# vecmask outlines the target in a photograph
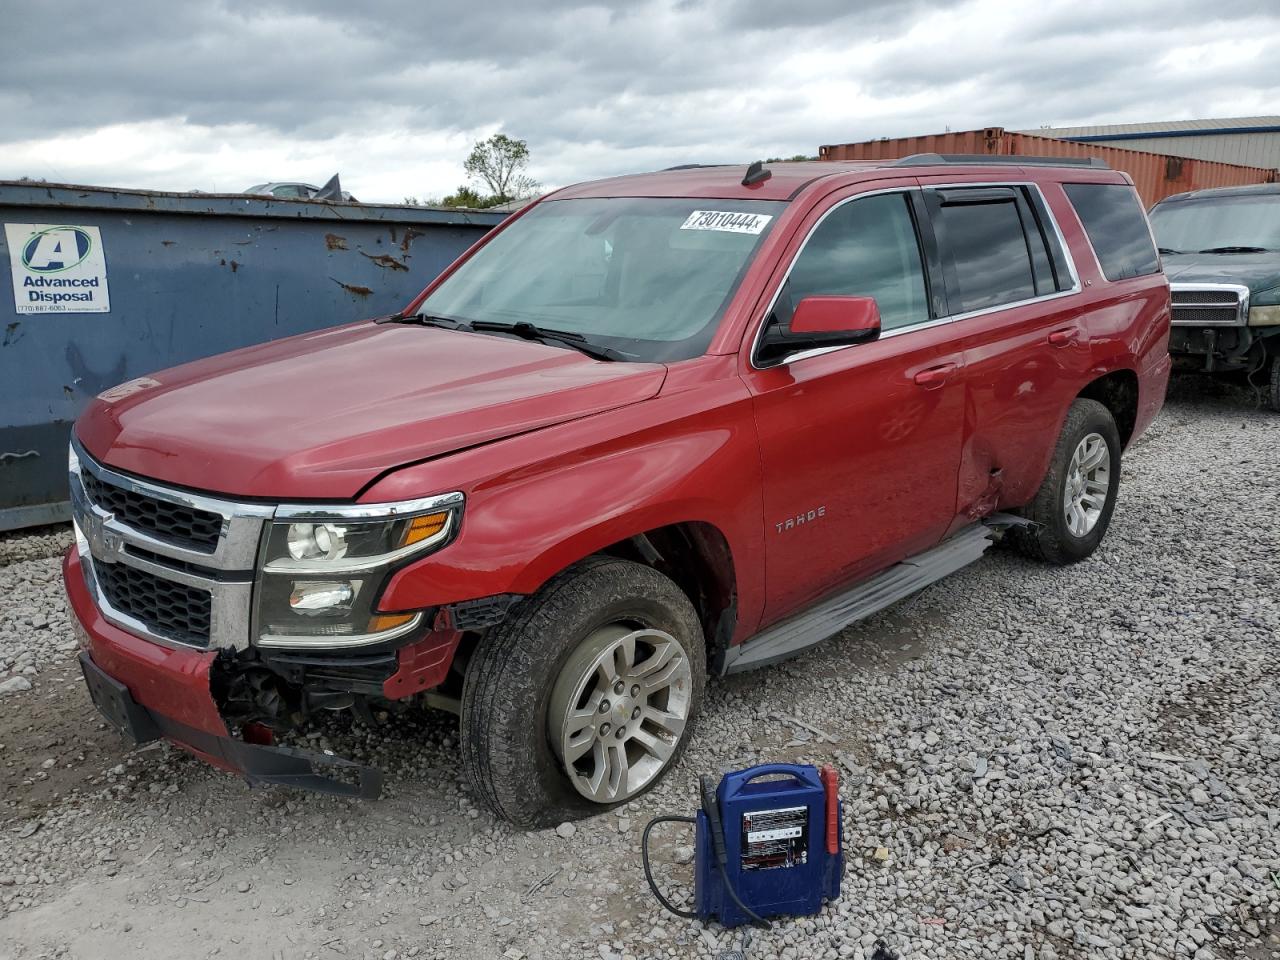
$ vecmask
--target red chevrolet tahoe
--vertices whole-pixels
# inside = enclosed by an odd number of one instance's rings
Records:
[[[250,780],[370,796],[380,789],[378,770],[276,744],[275,738],[320,712],[413,701],[460,715],[462,763],[477,793],[500,816],[529,827],[602,810],[653,786],[689,740],[706,679],[786,659],[979,557],[1000,537],[1054,564],[1085,559],[1104,537],[1117,498],[1122,453],[1160,409],[1168,379],[1169,289],[1131,180],[1096,164],[926,155],[895,161],[683,168],[568,187],[528,206],[478,243],[399,314],[252,347],[132,380],[97,397],[75,425],[69,466],[78,544],[65,557],[65,585],[82,631],[84,675],[99,709],[138,741],[164,737]]]

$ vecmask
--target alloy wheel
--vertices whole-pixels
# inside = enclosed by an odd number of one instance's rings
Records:
[[[569,657],[553,689],[548,716],[548,736],[574,788],[587,799],[604,804],[620,802],[642,791],[663,772],[683,735],[689,716],[692,682],[689,658],[678,640],[664,631],[616,623],[594,630]]]
[[[1067,470],[1065,483],[1063,508],[1068,529],[1073,536],[1080,538],[1087,536],[1096,526],[1106,504],[1110,488],[1111,456],[1106,440],[1096,432],[1084,436],[1076,447]]]

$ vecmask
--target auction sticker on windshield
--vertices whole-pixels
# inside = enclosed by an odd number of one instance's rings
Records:
[[[759,235],[772,218],[771,215],[724,211],[694,210],[679,229],[686,230],[706,230]]]
[[[21,314],[44,313],[94,313],[110,311],[106,261],[99,228],[95,226],[5,223],[5,236],[10,258],[16,312]]]

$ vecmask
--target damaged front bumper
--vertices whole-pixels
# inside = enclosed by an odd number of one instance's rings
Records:
[[[138,744],[165,738],[211,764],[244,777],[251,786],[273,784],[343,796],[373,799],[381,794],[382,772],[345,759],[286,747],[254,743],[231,735],[210,692],[210,671],[216,652],[163,646],[121,630],[103,619],[87,588],[76,549],[72,548],[63,560],[63,576],[72,610],[83,631],[80,662],[90,694],[105,718]]]
[[[342,796],[375,799],[381,794],[382,772],[342,758],[280,746],[262,745],[202,731],[150,710],[135,701],[127,687],[97,666],[87,651],[81,651],[79,660],[91,697],[103,716],[137,745],[163,738],[187,749],[214,765],[239,774],[252,786],[271,784]],[[346,774],[352,779],[341,779],[318,772],[325,767]]]

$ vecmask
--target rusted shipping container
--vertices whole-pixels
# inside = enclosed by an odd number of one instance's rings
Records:
[[[820,160],[878,160],[898,158],[920,153],[1047,156],[1081,158],[1098,157],[1114,169],[1129,173],[1147,206],[1171,194],[1207,188],[1276,181],[1280,176],[1278,170],[1186,158],[1113,147],[1095,143],[1077,143],[992,127],[978,130],[820,146]]]

